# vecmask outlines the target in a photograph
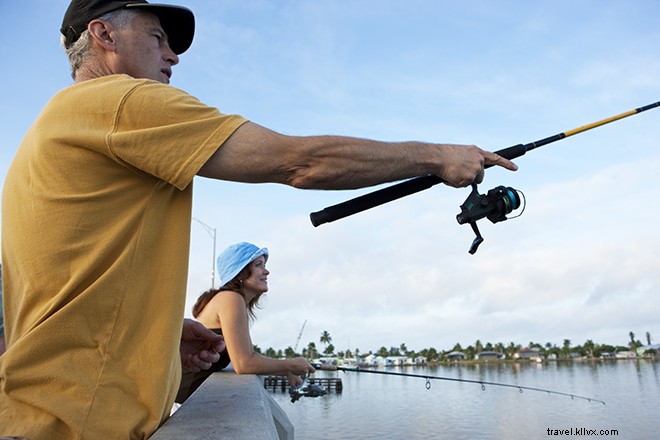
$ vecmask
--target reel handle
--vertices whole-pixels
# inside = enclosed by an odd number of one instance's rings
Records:
[[[435,175],[429,175],[415,178],[369,193],[310,214],[310,219],[314,227],[327,223],[335,221],[366,210],[421,191],[443,182],[441,178]],[[494,152],[507,159],[513,159],[524,155],[527,151],[527,145],[519,144]],[[488,165],[484,168],[488,168],[492,165]]]

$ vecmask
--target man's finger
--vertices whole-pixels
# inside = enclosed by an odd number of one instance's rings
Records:
[[[503,167],[512,171],[515,171],[519,168],[516,164],[505,158],[495,153],[487,152],[488,153],[485,157],[485,163],[489,165],[497,165]]]

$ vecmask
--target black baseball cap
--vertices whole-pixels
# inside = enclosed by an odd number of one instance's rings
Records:
[[[65,38],[65,46],[67,47],[76,42],[91,21],[105,14],[115,10],[124,8],[149,12],[157,16],[163,29],[168,37],[170,48],[178,55],[186,51],[192,43],[194,32],[195,22],[193,12],[185,7],[161,4],[151,4],[144,0],[127,0],[123,1],[103,0],[72,0],[64,16],[62,24],[61,31]]]

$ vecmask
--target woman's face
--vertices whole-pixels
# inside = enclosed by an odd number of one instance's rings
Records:
[[[262,255],[250,263],[249,266],[251,274],[243,281],[243,287],[259,293],[263,293],[268,291],[267,279],[269,272],[266,268],[266,258]]]

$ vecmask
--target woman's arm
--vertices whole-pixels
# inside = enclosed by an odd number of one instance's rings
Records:
[[[304,357],[283,360],[273,359],[254,352],[249,330],[249,321],[245,301],[241,295],[232,291],[221,291],[207,305],[216,314],[221,326],[229,356],[235,371],[240,374],[263,374],[286,375],[292,385],[299,385],[302,381],[299,376],[316,371]]]

